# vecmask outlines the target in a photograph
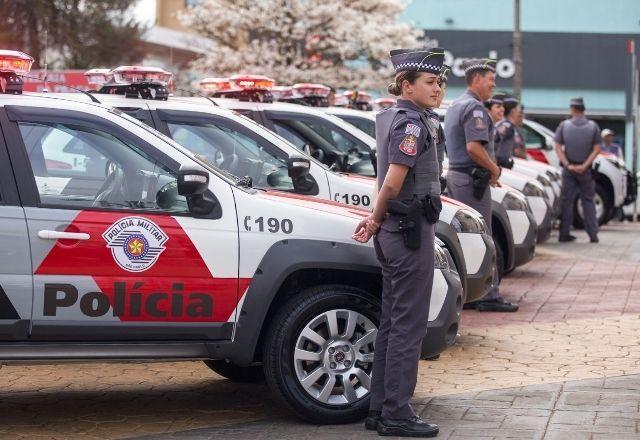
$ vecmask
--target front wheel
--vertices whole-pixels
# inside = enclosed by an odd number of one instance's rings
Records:
[[[611,195],[600,182],[596,182],[596,188],[594,200],[598,225],[602,225],[608,222],[612,218],[613,212],[613,200]],[[579,195],[574,203],[574,227],[580,229],[584,229],[584,213]]]
[[[317,424],[334,424],[349,423],[362,419],[367,413],[369,404],[375,340],[377,335],[381,301],[362,290],[342,285],[329,285],[306,289],[287,302],[273,319],[267,337],[263,355],[264,368],[266,380],[277,396],[299,417]]]

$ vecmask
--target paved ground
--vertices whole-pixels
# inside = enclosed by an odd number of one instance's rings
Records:
[[[585,236],[570,245],[556,243],[554,238],[539,249],[535,261],[515,271],[503,284],[504,295],[520,302],[521,311],[515,314],[490,314],[465,311],[459,344],[444,353],[438,361],[422,363],[414,405],[428,419],[440,424],[443,439],[640,439],[640,245],[640,226],[626,223],[607,226],[602,232],[599,246],[588,243]],[[358,439],[377,438],[377,434],[365,432],[360,425],[320,427],[299,423],[275,403],[264,385],[237,385],[217,377],[200,363],[112,363],[25,366],[9,364],[0,371],[0,438],[178,438],[182,439],[219,438]]]

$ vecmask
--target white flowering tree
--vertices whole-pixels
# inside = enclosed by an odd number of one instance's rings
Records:
[[[215,46],[193,64],[195,69],[209,75],[224,76],[241,73],[255,73],[273,77],[280,85],[300,82],[316,82],[344,88],[383,88],[394,75],[388,57],[389,49],[401,47],[415,47],[424,44],[423,33],[398,20],[406,5],[405,0],[205,0],[181,15],[181,20],[195,32],[212,40]]]

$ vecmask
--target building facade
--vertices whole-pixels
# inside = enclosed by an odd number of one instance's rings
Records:
[[[631,57],[627,50],[627,40],[636,39],[636,50],[640,44],[640,0],[618,0],[607,2],[592,0],[521,0],[522,63],[522,100],[529,116],[553,128],[568,114],[569,98],[579,96],[584,97],[590,117],[597,120],[601,127],[614,129],[630,153],[631,143]],[[512,90],[514,73],[513,50],[514,0],[509,0],[412,0],[402,18],[425,30],[432,43],[447,48],[446,62],[453,66],[448,98],[460,95],[465,86],[460,64],[464,58],[492,56],[498,59],[497,90]]]

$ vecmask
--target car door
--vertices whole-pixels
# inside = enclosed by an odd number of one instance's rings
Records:
[[[231,339],[239,290],[237,221],[231,188],[223,184],[210,196],[218,201],[217,209],[203,219],[190,214],[185,198],[177,193],[176,177],[181,163],[145,139],[157,136],[136,125],[127,130],[112,120],[73,110],[18,106],[8,106],[6,128],[11,132],[9,149],[13,163],[20,165],[22,174],[29,177],[20,188],[21,198],[26,201],[25,212],[33,258],[34,287],[31,340],[66,340]]]
[[[3,136],[0,132],[0,341],[22,340],[27,339],[31,317],[33,287],[29,243],[24,211],[20,204],[16,183]]]

